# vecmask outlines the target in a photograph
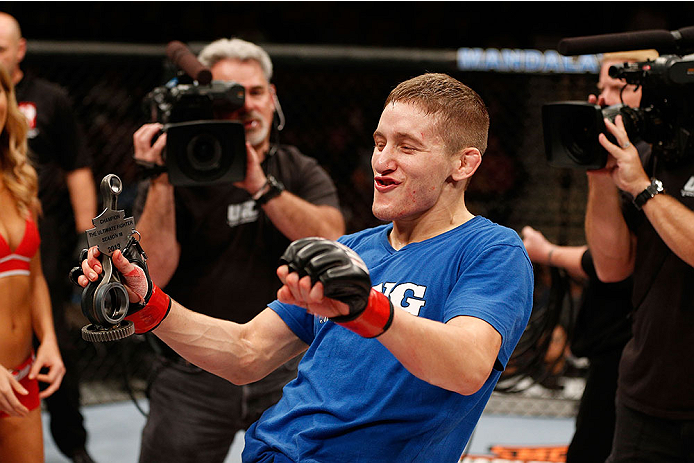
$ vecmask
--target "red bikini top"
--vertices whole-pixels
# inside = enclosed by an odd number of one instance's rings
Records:
[[[40,241],[38,230],[32,219],[26,218],[24,235],[21,242],[13,252],[4,238],[0,234],[0,278],[15,275],[30,275],[30,261],[35,254],[39,247]]]

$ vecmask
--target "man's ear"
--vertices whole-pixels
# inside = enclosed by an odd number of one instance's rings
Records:
[[[17,57],[17,63],[18,63],[22,62],[25,56],[26,52],[26,39],[22,38],[20,38],[18,42]]]
[[[454,168],[451,177],[453,180],[458,181],[469,179],[476,171],[480,165],[482,160],[482,156],[479,150],[473,147],[466,147],[458,153],[454,155]]]

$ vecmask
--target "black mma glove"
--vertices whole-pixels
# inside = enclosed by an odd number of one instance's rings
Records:
[[[319,281],[323,284],[325,296],[342,302],[349,306],[349,315],[329,318],[334,322],[364,337],[370,338],[379,336],[390,327],[394,314],[393,306],[385,295],[371,288],[370,276],[366,265],[356,252],[338,242],[322,238],[311,237],[297,240],[291,243],[280,259],[280,265],[284,264],[289,267],[289,271],[298,273],[300,278],[309,275],[313,285]]]

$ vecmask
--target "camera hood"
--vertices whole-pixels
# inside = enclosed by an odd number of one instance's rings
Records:
[[[190,186],[207,185],[236,182],[244,179],[246,170],[246,160],[245,131],[242,123],[231,121],[203,120],[168,124],[163,127],[167,135],[167,143],[165,161],[167,170],[171,184],[177,186]]]
[[[549,164],[555,167],[564,167],[592,169],[598,169],[604,167],[607,159],[607,153],[598,142],[598,135],[606,131],[602,109],[599,105],[582,102],[567,101],[545,104],[542,108],[543,128],[546,157]]]

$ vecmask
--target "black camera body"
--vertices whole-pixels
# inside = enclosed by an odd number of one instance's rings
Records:
[[[607,151],[598,143],[598,134],[603,133],[612,138],[606,130],[604,119],[614,120],[617,115],[622,115],[627,133],[633,142],[641,140],[651,143],[653,155],[667,162],[676,162],[694,153],[694,56],[665,55],[652,60],[613,66],[608,70],[611,77],[624,80],[625,84],[631,84],[642,87],[642,96],[639,108],[632,108],[621,104],[604,108],[584,102],[557,102],[543,105],[542,112],[546,157],[551,166],[596,169],[604,167],[607,159]]]
[[[154,89],[144,99],[144,106],[154,120],[163,124],[163,132],[167,134],[167,142],[164,158],[171,185],[182,186],[207,185],[236,182],[244,179],[246,170],[245,130],[242,123],[233,121],[215,120],[215,115],[222,113],[230,113],[244,106],[245,90],[242,85],[232,82],[212,81],[208,84],[189,83],[180,83],[175,79],[168,84]]]

